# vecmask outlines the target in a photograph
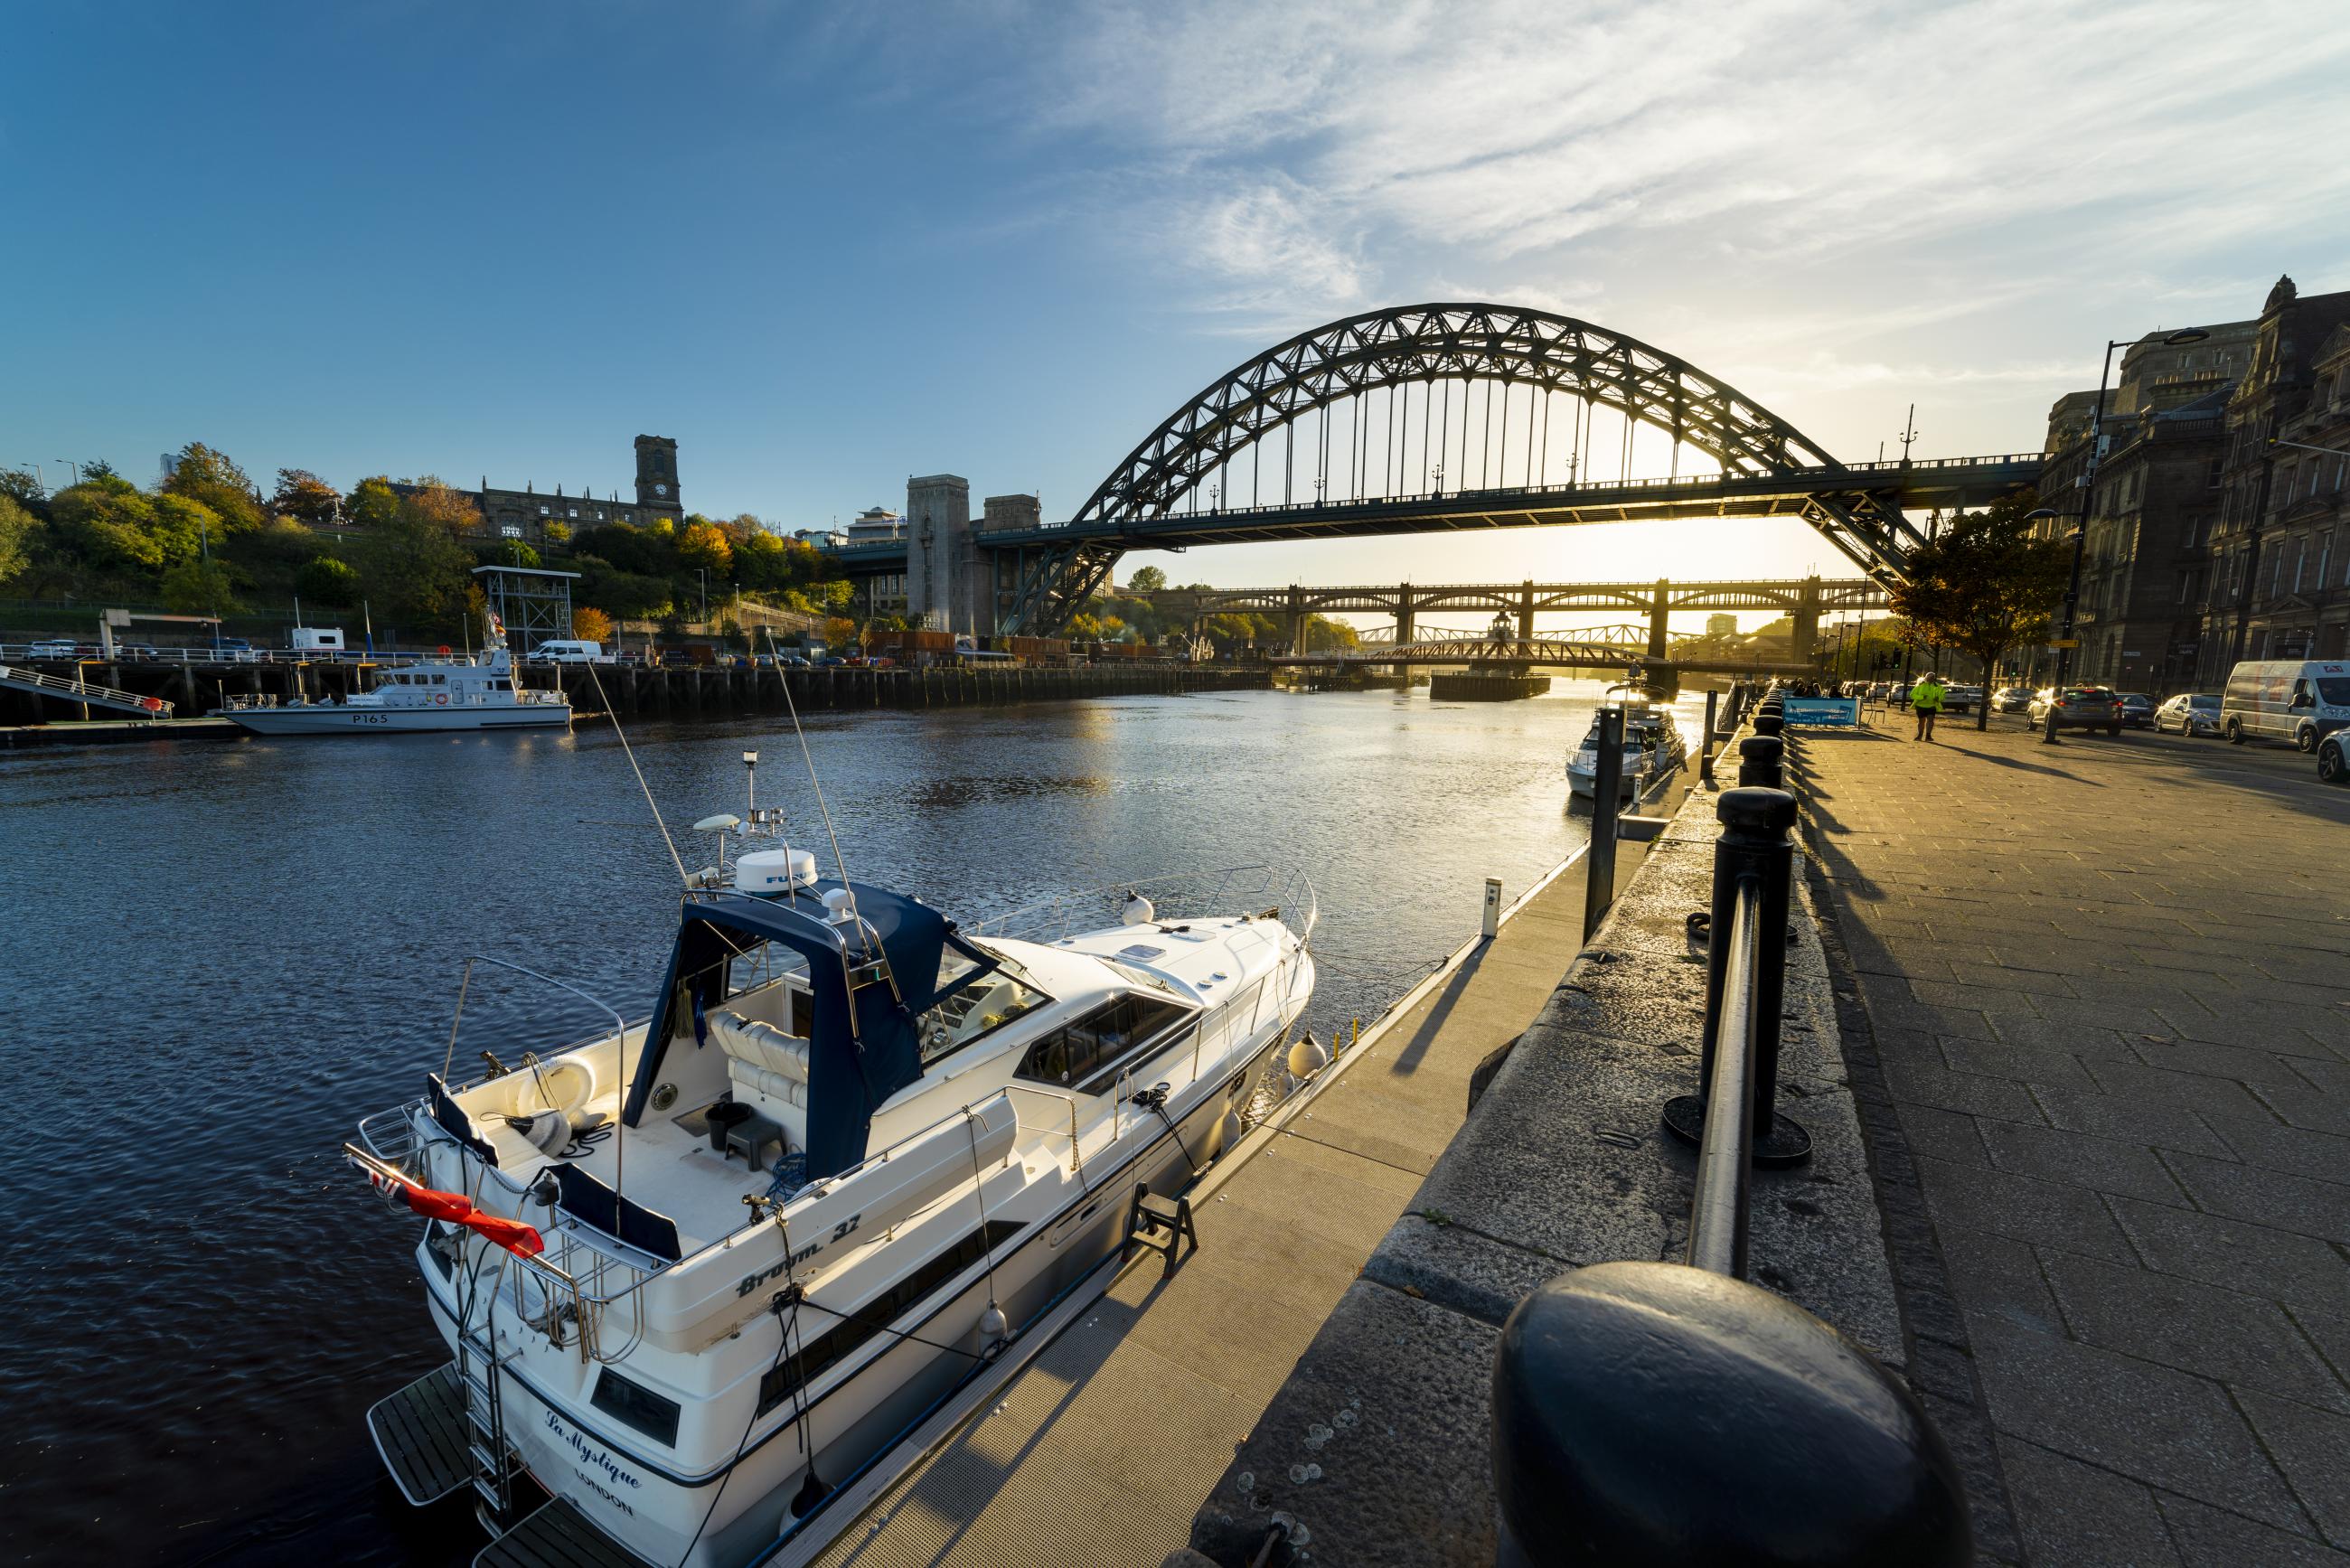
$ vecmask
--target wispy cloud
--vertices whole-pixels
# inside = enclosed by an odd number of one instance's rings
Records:
[[[1097,139],[1124,173],[1117,188],[1170,257],[1170,283],[1225,326],[1241,317],[1304,325],[1358,305],[1430,296],[1437,277],[1505,275],[1525,301],[1607,299],[1627,331],[1704,321],[1706,340],[1731,361],[1776,343],[1820,349],[1776,360],[1781,382],[2028,384],[2071,361],[2022,343],[1929,376],[1933,357],[1992,312],[2044,331],[2053,314],[2130,296],[2185,317],[2248,312],[2274,270],[2247,255],[2278,246],[2277,265],[2335,263],[2350,235],[2350,165],[2326,153],[2350,132],[2350,36],[2335,0],[2281,0],[2222,8],[2192,0],[1684,0],[1677,5],[1496,0],[1366,5],[1210,0],[1195,5],[1122,5],[1086,13],[1054,46],[1049,130]]]

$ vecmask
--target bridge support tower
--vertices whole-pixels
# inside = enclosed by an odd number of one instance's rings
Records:
[[[1669,646],[1669,579],[1657,580],[1651,597],[1648,620],[1648,655],[1652,659],[1662,659],[1667,656]]]
[[[1531,642],[1534,634],[1534,607],[1536,597],[1534,583],[1530,579],[1523,583],[1517,618],[1518,638],[1521,642]]]
[[[1822,599],[1822,580],[1814,574],[1805,578],[1792,619],[1790,664],[1807,667],[1813,663],[1818,640]]]

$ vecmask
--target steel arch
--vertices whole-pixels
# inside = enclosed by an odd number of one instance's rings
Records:
[[[1298,335],[1217,379],[1162,423],[1112,470],[1072,521],[1097,525],[1165,516],[1210,473],[1263,437],[1322,407],[1378,388],[1453,378],[1523,382],[1609,407],[1713,456],[1727,472],[1761,475],[1844,467],[1823,448],[1779,417],[1675,356],[1591,323],[1531,309],[1481,303],[1441,303],[1388,308],[1340,320]],[[1908,547],[1923,540],[1856,474],[1851,493],[1818,497],[1805,516],[1863,569],[1901,570]]]

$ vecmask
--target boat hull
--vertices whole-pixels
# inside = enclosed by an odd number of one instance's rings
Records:
[[[640,1556],[685,1568],[745,1568],[770,1556],[784,1536],[807,1531],[827,1539],[851,1522],[817,1512],[798,1529],[790,1507],[812,1470],[823,1489],[840,1487],[888,1450],[985,1362],[982,1316],[993,1300],[1014,1326],[1036,1323],[1067,1292],[1109,1263],[1124,1246],[1128,1206],[1139,1184],[1164,1196],[1180,1193],[1193,1182],[1193,1154],[1209,1148],[1226,1109],[1245,1100],[1288,1033],[1277,1023],[1237,1067],[1181,1116],[1110,1169],[1087,1169],[1088,1191],[1038,1223],[921,1321],[845,1380],[816,1396],[801,1420],[792,1407],[756,1421],[744,1452],[726,1469],[691,1480],[660,1473],[611,1443],[510,1370],[501,1374],[507,1434],[530,1476],[552,1495],[570,1497],[587,1518]],[[455,1347],[451,1307],[432,1290],[436,1325]]]
[[[568,728],[572,715],[568,704],[547,703],[502,708],[375,709],[350,705],[317,704],[303,707],[220,711],[217,716],[227,718],[254,733],[268,735],[324,735],[409,733],[529,729]]]

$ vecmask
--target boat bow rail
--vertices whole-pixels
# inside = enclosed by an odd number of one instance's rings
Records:
[[[1301,869],[1266,863],[1203,871],[1168,874],[1055,897],[962,927],[973,938],[1001,938],[1050,944],[1067,937],[1119,924],[1136,896],[1148,899],[1152,907],[1151,919],[1161,922],[1209,918],[1241,907],[1261,917],[1280,919],[1305,943],[1318,919],[1318,896],[1309,877]]]

